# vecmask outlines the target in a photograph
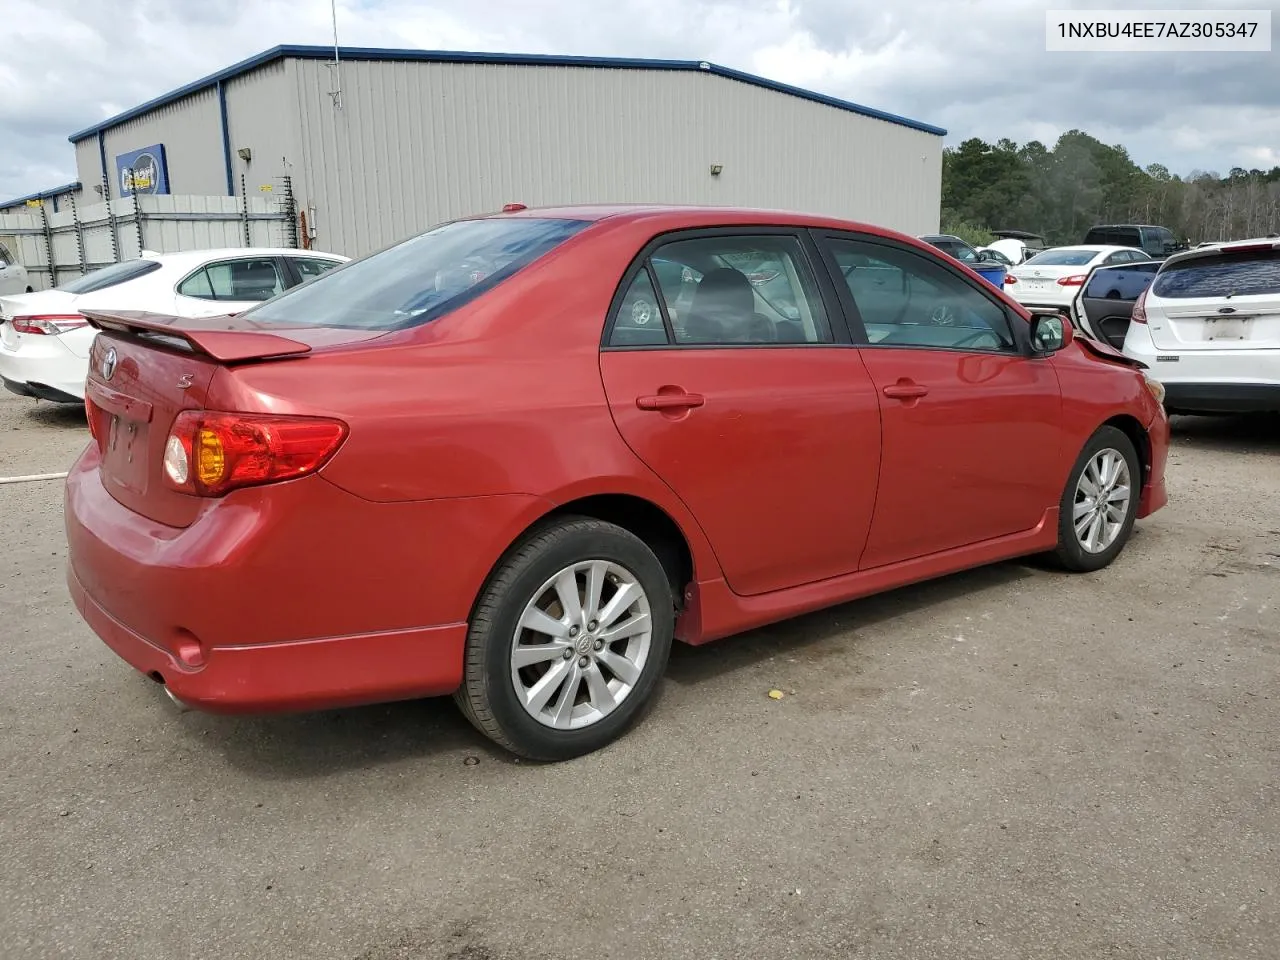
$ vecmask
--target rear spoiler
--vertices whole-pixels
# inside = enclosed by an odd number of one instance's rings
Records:
[[[193,329],[179,325],[194,321],[168,315],[139,311],[122,311],[114,312],[82,310],[82,314],[94,328],[167,341],[206,355],[219,362],[230,363],[303,354],[310,352],[310,345],[275,334],[243,328],[242,321],[232,321],[230,316],[207,318],[195,322],[216,325],[221,319],[229,323],[222,329],[208,327]]]
[[[1117,350],[1108,343],[1081,334],[1077,328],[1074,341],[1080,344],[1083,349],[1100,359],[1138,369],[1148,369],[1148,364],[1128,356]],[[1027,307],[1023,307],[1033,318],[1038,315],[1062,316],[1067,323],[1072,322],[1066,308],[1044,307]]]

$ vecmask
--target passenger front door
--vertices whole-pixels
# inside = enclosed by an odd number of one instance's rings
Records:
[[[889,240],[833,233],[822,238],[829,268],[840,283],[855,338],[863,339],[862,355],[878,394],[883,430],[881,466],[876,507],[860,569],[868,569],[1033,529],[1060,496],[1061,395],[1051,360],[1032,358],[1023,350],[1004,305],[977,281],[931,257]]]
[[[623,293],[612,315],[599,362],[612,415],[624,441],[686,504],[711,543],[730,589],[741,595],[754,595],[854,572],[866,540],[874,507],[881,437],[877,395],[857,350],[836,342],[831,317],[840,310],[833,294],[821,294],[813,261],[816,251],[794,232],[701,231],[655,245],[623,280]]]

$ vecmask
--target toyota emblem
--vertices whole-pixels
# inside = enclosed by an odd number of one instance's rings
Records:
[[[114,347],[109,347],[103,357],[100,366],[100,371],[104,381],[109,381],[112,377],[115,371],[117,362],[117,355]]]

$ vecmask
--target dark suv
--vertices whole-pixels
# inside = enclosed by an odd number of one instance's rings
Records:
[[[1140,248],[1154,259],[1161,259],[1186,248],[1185,244],[1179,242],[1173,233],[1167,227],[1148,225],[1124,224],[1120,225],[1098,225],[1089,230],[1082,242],[1087,245],[1109,245]]]

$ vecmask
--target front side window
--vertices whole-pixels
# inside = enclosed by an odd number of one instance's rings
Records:
[[[901,248],[863,241],[832,239],[827,241],[836,268],[854,301],[870,343],[886,346],[907,346],[1016,352],[1018,348],[1004,309],[938,263]]]
[[[800,240],[792,236],[717,236],[668,242],[657,249],[647,264],[656,277],[677,344],[698,345],[831,343],[831,328]],[[615,330],[627,320],[625,301],[622,312],[615,320]]]
[[[178,293],[184,296],[210,300],[244,302],[265,301],[281,293],[286,286],[277,261],[273,258],[231,260],[211,263],[187,277],[178,285]]]
[[[451,222],[318,277],[314,282],[299,285],[267,304],[252,309],[245,315],[261,323],[375,330],[395,330],[423,324],[449,313],[499,284],[565,242],[590,224],[586,221],[524,217],[495,217]]]

